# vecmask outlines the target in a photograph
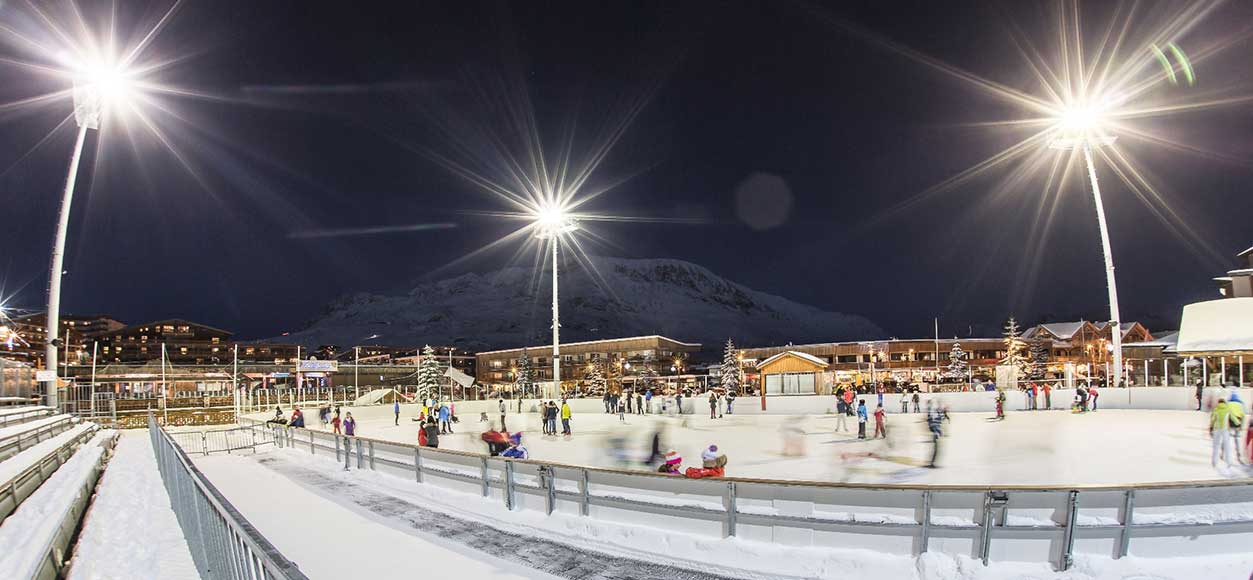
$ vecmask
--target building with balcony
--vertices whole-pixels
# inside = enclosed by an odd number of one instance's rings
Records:
[[[701,344],[684,342],[657,335],[567,343],[560,344],[562,387],[568,389],[583,383],[592,366],[599,363],[605,370],[612,390],[636,382],[639,376],[646,374],[676,381],[683,377],[695,382],[688,373],[690,357],[701,350]],[[524,351],[530,356],[534,382],[552,382],[552,344],[476,353],[476,375],[477,382],[495,389],[508,389],[516,380],[519,360]]]

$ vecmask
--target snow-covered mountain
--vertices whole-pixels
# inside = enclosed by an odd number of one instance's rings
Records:
[[[829,312],[745,287],[725,279],[700,266],[674,259],[632,259],[595,257],[591,260],[604,281],[599,286],[587,270],[573,263],[562,267],[560,282],[562,342],[657,334],[683,341],[703,342],[709,349],[733,337],[737,344],[748,346],[882,337],[883,333],[875,324],[860,316]],[[360,292],[337,300],[303,330],[277,340],[313,346],[324,344],[453,345],[470,350],[551,343],[551,296],[550,271],[539,274],[529,267],[510,267],[483,274],[472,273],[418,285],[406,295],[392,296]]]

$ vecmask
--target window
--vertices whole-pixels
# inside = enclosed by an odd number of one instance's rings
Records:
[[[141,335],[141,342],[145,342],[148,341],[148,337],[145,333],[145,335]]]
[[[211,349],[213,353],[218,353],[219,351],[219,347],[216,347],[216,346]]]
[[[765,376],[766,394],[814,394],[816,390],[815,373],[787,373],[785,374],[771,374]]]
[[[186,347],[181,347],[179,348],[180,354],[182,354],[184,355],[188,354],[188,348]]]
[[[497,359],[499,360],[492,360],[490,364],[490,367],[495,369],[496,368],[501,368],[504,366],[504,362],[505,361]]]
[[[211,342],[213,344],[219,344],[220,342],[220,337],[215,337],[212,337]]]
[[[836,358],[838,363],[855,363],[859,362],[859,355],[840,355]]]

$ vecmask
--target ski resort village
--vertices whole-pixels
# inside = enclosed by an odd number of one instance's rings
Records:
[[[0,3],[0,539],[0,578],[96,580],[589,579],[612,580],[1244,580],[1253,578],[1253,150],[1249,112],[1253,106],[1253,4],[1221,1],[837,2],[427,2],[351,5],[328,1],[32,0]]]

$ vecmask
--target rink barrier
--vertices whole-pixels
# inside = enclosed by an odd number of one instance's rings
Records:
[[[1072,567],[1075,553],[1116,558],[1132,555],[1144,557],[1196,556],[1242,550],[1253,538],[1253,479],[1188,481],[1115,485],[1040,486],[1036,485],[932,485],[813,482],[736,477],[691,479],[649,472],[494,457],[467,451],[419,447],[411,444],[296,428],[265,426],[262,422],[243,418],[246,427],[274,430],[281,447],[306,447],[314,454],[332,455],[347,468],[355,455],[357,468],[386,473],[501,501],[509,511],[532,510],[672,529],[713,537],[734,537],[790,545],[861,548],[915,557],[929,551],[965,555],[982,560],[1048,562],[1061,571]]]
[[[158,424],[155,417],[149,412],[148,427],[160,474],[197,569],[202,578],[241,580],[308,580],[298,567],[279,552],[221,493],[192,463],[187,454],[170,434]]]

